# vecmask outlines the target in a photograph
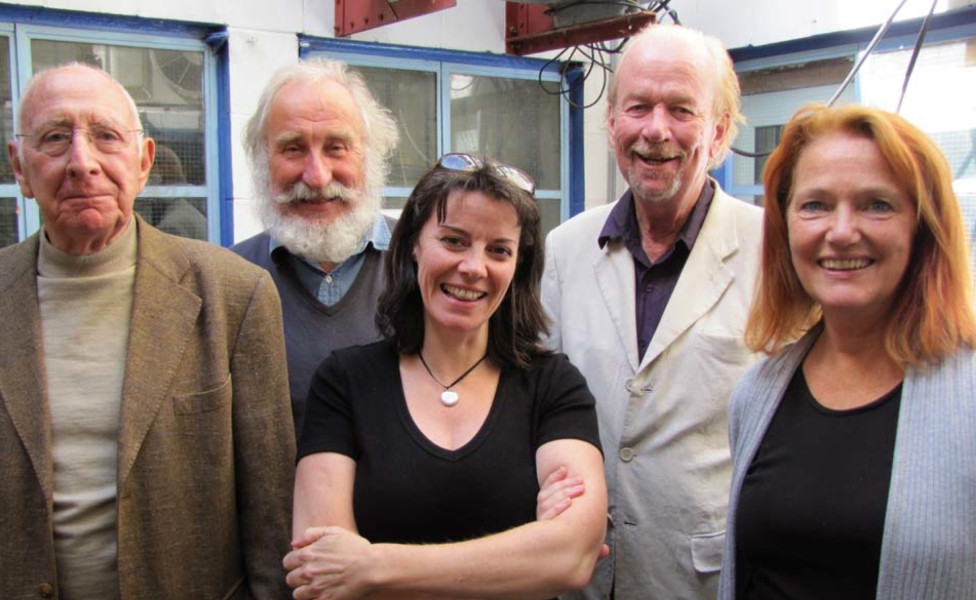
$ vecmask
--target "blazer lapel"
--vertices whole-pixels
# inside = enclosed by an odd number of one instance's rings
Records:
[[[170,248],[165,237],[139,220],[139,256],[137,267],[122,397],[118,467],[118,489],[122,490],[143,441],[159,411],[163,402],[171,393],[171,385],[201,309],[202,301],[198,296],[182,287],[179,283],[187,266],[181,255]]]
[[[16,431],[28,454],[46,497],[53,498],[53,466],[51,452],[50,412],[46,396],[46,380],[41,349],[40,317],[36,287],[38,239],[36,235],[11,251],[16,254],[7,264],[15,266],[0,277],[0,316],[0,343],[3,359],[0,363],[0,397]]]
[[[609,241],[593,265],[598,287],[615,327],[623,353],[635,373],[638,366],[638,358],[636,332],[635,283],[634,265],[629,253],[620,242]]]
[[[716,190],[715,196],[695,244],[690,254],[654,335],[641,362],[642,367],[653,361],[681,335],[713,308],[734,279],[734,272],[724,263],[738,248],[735,214],[720,190]]]

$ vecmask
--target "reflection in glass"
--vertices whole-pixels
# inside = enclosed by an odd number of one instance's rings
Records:
[[[4,247],[18,242],[17,207],[16,198],[0,198],[0,247]]]
[[[0,103],[2,103],[2,115],[0,115],[0,139],[6,148],[6,143],[13,139],[15,130],[10,82],[10,65],[9,40],[8,36],[0,36],[0,44],[4,50],[0,52]],[[7,151],[1,151],[0,156],[0,183],[15,183]]]
[[[558,96],[547,94],[535,80],[453,74],[450,83],[451,110],[450,115],[451,151],[484,154],[522,169],[535,179],[538,189],[560,190],[560,109]]]
[[[147,198],[141,197],[136,199],[134,208],[137,213],[150,224],[167,233],[189,238],[203,240],[207,240],[206,202],[205,198]]]
[[[380,103],[391,111],[397,123],[400,136],[398,147],[389,161],[390,171],[388,186],[412,188],[426,170],[437,161],[436,95],[436,75],[432,72],[357,66],[353,69],[362,74],[369,88]]]

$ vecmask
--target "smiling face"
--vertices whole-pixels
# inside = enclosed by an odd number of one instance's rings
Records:
[[[32,83],[24,101],[20,130],[29,136],[8,145],[13,170],[23,194],[36,199],[43,217],[45,231],[53,246],[73,254],[89,254],[107,246],[123,232],[131,219],[134,201],[145,185],[153,160],[155,147],[151,139],[140,140],[134,131],[141,127],[122,89],[105,74],[87,67],[73,66],[47,71]],[[52,139],[51,135],[70,136],[70,144],[61,154],[43,150],[41,138]],[[99,149],[82,130],[90,132],[104,140],[118,135],[124,142]]]
[[[895,178],[874,141],[866,137],[839,132],[816,138],[801,152],[794,171],[792,188],[786,211],[788,233],[793,266],[806,293],[822,307],[825,318],[840,317],[877,320],[885,318],[896,290],[908,266],[916,228],[916,205],[906,190]]]
[[[615,76],[618,82],[616,101],[611,110],[608,126],[618,165],[638,201],[645,202],[676,202],[682,205],[693,205],[704,184],[710,159],[718,153],[727,119],[717,121],[714,114],[715,91],[717,82],[706,53],[683,39],[675,39],[673,44],[656,40],[647,40],[629,51]]]
[[[425,310],[425,331],[429,334],[439,332],[451,335],[478,335],[487,340],[488,322],[503,300],[515,274],[521,229],[513,205],[478,192],[454,191],[447,200],[445,220],[439,223],[435,210],[420,231],[413,252],[417,267],[417,279]]]
[[[303,184],[308,192],[278,204],[278,212],[298,216],[306,220],[328,223],[341,214],[350,210],[357,194],[365,187],[363,127],[362,120],[351,93],[342,85],[330,80],[296,80],[283,85],[271,102],[267,124],[267,143],[272,193],[278,196],[292,193],[297,184]],[[329,190],[335,184],[351,192],[350,197],[342,198],[342,190]]]

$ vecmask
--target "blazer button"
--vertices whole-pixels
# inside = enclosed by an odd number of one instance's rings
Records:
[[[52,598],[54,595],[54,588],[51,584],[47,583],[41,583],[38,587],[38,592],[41,597],[46,598]]]
[[[621,460],[625,462],[629,462],[634,459],[635,454],[632,448],[626,447],[620,449],[618,454]]]

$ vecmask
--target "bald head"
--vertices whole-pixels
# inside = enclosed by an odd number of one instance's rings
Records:
[[[154,141],[142,136],[136,107],[127,91],[103,71],[84,65],[73,64],[42,71],[29,82],[18,111],[19,135],[7,145],[14,174],[24,196],[36,200],[43,216],[44,232],[53,245],[66,253],[79,255],[98,252],[116,240],[131,222],[134,201],[145,185],[155,154]]]
[[[27,133],[27,126],[25,119],[29,114],[33,96],[38,88],[49,78],[55,78],[73,74],[89,76],[103,80],[105,84],[118,92],[124,100],[129,114],[128,124],[133,129],[141,129],[137,105],[129,93],[123,86],[104,70],[82,63],[76,62],[54,67],[39,72],[32,77],[28,83],[20,102],[17,118],[18,130],[23,133]]]

